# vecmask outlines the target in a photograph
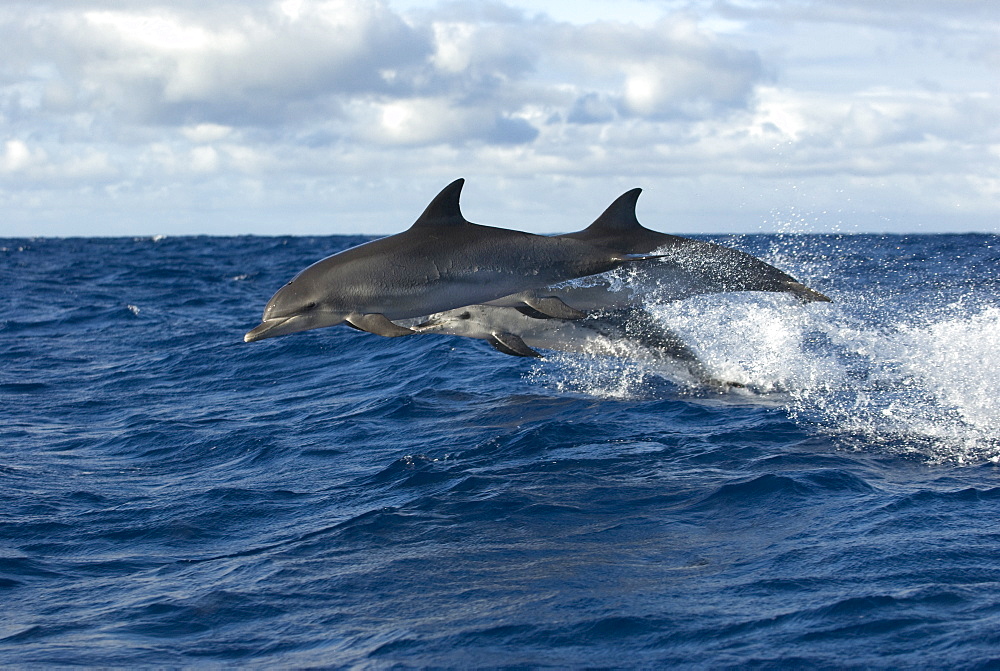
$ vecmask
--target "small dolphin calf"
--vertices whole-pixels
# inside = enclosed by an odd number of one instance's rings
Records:
[[[503,296],[609,270],[635,259],[628,254],[610,251],[581,240],[543,236],[469,223],[461,214],[459,199],[464,180],[460,178],[443,189],[408,230],[345,250],[309,266],[274,294],[265,307],[261,324],[247,333],[244,340],[248,342],[346,322],[364,331],[390,337],[410,334],[415,331],[389,321],[422,316],[467,305],[487,302]],[[558,299],[542,296],[526,296],[523,303],[552,316],[583,316],[565,307]]]
[[[531,300],[558,299],[575,309],[586,312],[621,307],[642,300],[652,294],[659,301],[678,300],[698,294],[740,291],[761,291],[790,293],[804,302],[831,301],[828,297],[802,284],[789,275],[748,253],[716,244],[653,231],[641,225],[636,216],[636,203],[642,189],[636,188],[621,195],[586,229],[556,237],[583,241],[625,254],[648,254],[655,251],[657,257],[628,269],[638,275],[625,284],[606,277],[588,278],[561,286],[532,290],[490,301],[491,305],[512,306]],[[642,289],[640,296],[633,296],[633,291]]]
[[[714,386],[728,386],[711,376],[697,356],[676,334],[657,322],[644,310],[615,311],[592,315],[576,320],[549,318],[539,313],[531,316],[531,309],[473,305],[432,315],[424,321],[410,320],[413,330],[422,333],[435,333],[482,339],[502,353],[525,357],[542,357],[537,349],[580,353],[636,360],[643,360],[680,365],[699,381]]]
[[[539,313],[531,314],[531,309],[503,307],[487,305],[472,305],[431,315],[425,321],[411,325],[412,329],[420,333],[436,333],[483,339],[500,352],[516,356],[533,357],[541,356],[534,348],[562,351],[617,355],[635,353],[639,349],[654,350],[661,354],[687,361],[694,360],[694,355],[678,336],[654,322],[644,311],[634,311],[593,315],[577,320],[550,318]]]

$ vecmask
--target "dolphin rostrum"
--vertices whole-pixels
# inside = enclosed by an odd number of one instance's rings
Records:
[[[265,307],[261,323],[243,337],[248,342],[346,322],[359,329],[391,338],[415,332],[389,320],[412,318],[478,303],[580,277],[605,272],[642,257],[607,250],[582,240],[544,236],[469,223],[460,212],[459,200],[464,179],[458,179],[440,192],[408,230],[342,251],[307,267],[274,294]],[[525,296],[524,304],[551,316],[583,316],[550,296]]]
[[[642,189],[637,188],[620,195],[587,229],[555,237],[585,241],[623,254],[648,254],[655,250],[657,258],[627,268],[634,275],[627,283],[603,276],[570,281],[564,285],[531,290],[492,301],[492,305],[515,306],[529,300],[558,299],[578,310],[589,311],[623,307],[641,300],[650,292],[659,301],[678,300],[698,294],[744,291],[788,292],[804,302],[831,300],[826,296],[804,285],[789,275],[748,253],[716,244],[653,231],[641,225],[636,216],[636,203]],[[631,294],[647,285],[652,285],[637,296]]]

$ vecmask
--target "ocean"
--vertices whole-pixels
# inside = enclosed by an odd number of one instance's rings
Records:
[[[480,341],[433,334],[389,339],[338,326],[248,344],[242,341],[274,291],[309,263],[365,240],[359,237],[187,237],[0,240],[0,595],[0,662],[3,666],[391,668],[999,668],[1000,652],[1000,235],[778,235],[703,237],[756,254],[834,299],[805,305],[776,293],[719,294],[666,303],[650,293],[645,310],[680,335],[718,377],[744,385],[726,390],[701,386],[659,362],[563,353],[532,359],[504,356]]]

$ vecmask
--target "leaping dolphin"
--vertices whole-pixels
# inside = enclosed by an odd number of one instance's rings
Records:
[[[389,321],[422,316],[472,304],[483,303],[508,295],[614,269],[634,259],[628,254],[606,250],[582,240],[544,236],[474,224],[463,218],[458,201],[465,179],[457,179],[438,194],[408,230],[342,251],[307,267],[274,294],[265,307],[262,322],[243,337],[248,342],[346,322],[356,328],[389,337],[411,334],[415,331]],[[543,296],[525,296],[524,303],[544,313],[559,316],[582,316],[556,299]]]
[[[726,384],[711,377],[698,357],[677,335],[654,320],[643,309],[595,314],[579,320],[567,320],[547,317],[539,313],[531,314],[531,309],[478,305],[472,305],[432,315],[425,320],[407,320],[418,333],[435,333],[482,339],[502,353],[524,357],[542,357],[536,349],[572,352],[632,359],[675,363],[683,366],[700,381],[717,386]]]
[[[647,295],[632,296],[633,290],[649,281],[655,285],[652,289],[656,299],[662,301],[678,300],[698,294],[743,291],[788,292],[805,302],[830,300],[827,296],[806,286],[787,274],[748,253],[716,244],[653,231],[641,225],[636,216],[636,203],[642,189],[636,188],[621,195],[586,229],[556,237],[583,241],[625,254],[649,254],[655,250],[658,258],[630,268],[645,277],[632,279],[635,284],[623,283],[604,277],[586,278],[581,281],[575,280],[563,286],[536,289],[491,301],[492,305],[515,306],[528,300],[551,299],[557,298],[575,309],[587,312],[611,308],[620,308],[644,299]]]
[[[436,333],[483,339],[500,352],[516,356],[531,357],[541,356],[534,348],[562,351],[621,355],[636,347],[652,350],[686,361],[694,360],[695,356],[679,337],[663,327],[653,323],[646,312],[612,314],[608,313],[591,315],[579,320],[567,320],[547,317],[530,309],[477,305],[472,305],[431,315],[424,320],[407,320],[413,330],[422,333]]]

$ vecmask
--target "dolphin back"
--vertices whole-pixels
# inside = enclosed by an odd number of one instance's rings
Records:
[[[661,275],[661,279],[688,287],[678,292],[678,298],[695,294],[735,291],[761,291],[790,293],[804,301],[831,301],[828,297],[806,286],[785,272],[748,253],[721,245],[658,232],[642,226],[636,215],[636,204],[642,189],[635,188],[622,194],[590,225],[581,231],[559,236],[584,241],[623,254],[654,254],[660,258],[662,265],[644,264],[642,268],[654,276]]]

